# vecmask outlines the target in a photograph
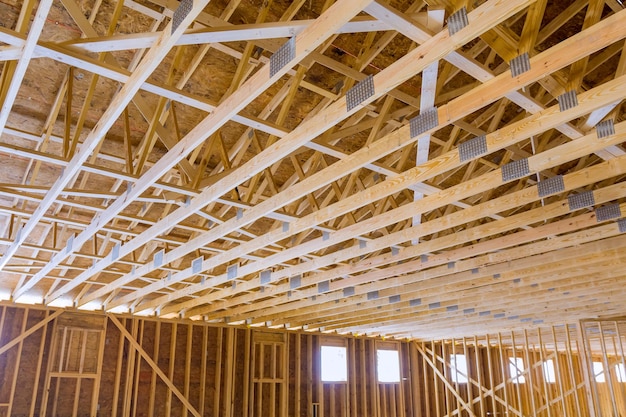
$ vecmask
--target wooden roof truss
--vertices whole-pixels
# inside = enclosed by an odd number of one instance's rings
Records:
[[[0,159],[0,290],[14,301],[261,326],[430,339],[465,336],[587,318],[624,315],[624,250],[626,239],[625,124],[622,102],[626,96],[625,11],[619,0],[556,0],[406,1],[338,0],[334,2],[223,0],[96,0],[26,0],[0,4],[5,10],[0,33]]]

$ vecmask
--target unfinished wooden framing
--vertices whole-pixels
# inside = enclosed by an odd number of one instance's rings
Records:
[[[145,1],[26,0],[0,4],[0,102],[0,177],[0,291],[13,301],[261,326],[432,340],[520,330],[542,324],[562,324],[564,308],[568,320],[624,315],[623,264],[626,156],[621,146],[626,133],[621,102],[626,95],[624,42],[626,10],[615,0],[557,2],[544,0],[416,1],[387,2],[368,0],[264,2],[261,6],[250,0]]]
[[[624,320],[586,321],[570,326],[539,327],[531,330],[502,332],[486,336],[436,341],[398,341],[229,326],[221,327],[198,322],[164,320],[36,308],[24,308],[5,304],[0,307],[0,415],[51,416],[105,415],[109,416],[168,415],[227,416],[375,416],[386,417],[511,415],[556,416],[570,415],[603,417],[624,414],[626,382],[618,367],[624,364]],[[324,345],[344,346],[347,354],[347,382],[330,383],[321,380],[320,348]],[[377,381],[377,349],[398,350],[400,381],[395,383]],[[463,355],[468,370],[463,371],[452,364],[453,354]],[[594,372],[594,363],[601,363],[602,380]],[[556,372],[550,376],[546,370],[548,361]],[[518,370],[511,366],[511,358],[518,358]]]
[[[626,415],[626,297],[624,252],[626,248],[626,111],[626,9],[620,0],[397,0],[258,1],[242,0],[13,0],[0,4],[0,416],[299,416],[332,417],[609,416]],[[348,380],[330,383],[321,380],[320,350],[325,344],[346,348]],[[381,348],[399,352],[401,380],[387,384],[377,379],[377,354]]]

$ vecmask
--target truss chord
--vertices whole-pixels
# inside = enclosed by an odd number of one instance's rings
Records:
[[[405,67],[400,67],[398,66],[399,69],[404,71],[408,74],[405,76],[408,76],[409,72],[409,68]],[[378,145],[378,147],[381,147],[382,142],[378,141],[379,142],[375,142],[375,145]],[[514,5],[512,4],[507,3],[506,7],[507,6],[513,6],[514,8]],[[401,80],[395,80],[394,78],[393,82],[397,83]],[[410,58],[410,56],[408,56],[404,58],[407,60],[411,59]],[[419,62],[416,64],[421,65],[425,65],[425,63],[421,63]],[[271,204],[268,199],[268,201],[266,201],[267,205],[269,205]],[[262,210],[261,209],[259,204],[257,212],[258,211]],[[90,297],[94,297],[97,292],[91,295],[90,296]],[[419,50],[417,50],[416,49],[415,54],[419,53]],[[183,279],[181,274],[179,279]],[[337,106],[341,106],[341,103],[337,105]],[[471,34],[466,35],[469,37],[470,35]],[[433,39],[433,44],[434,42],[434,37]],[[103,291],[104,291],[104,289],[100,289]],[[391,70],[391,68],[387,69],[390,70]],[[397,71],[397,68],[393,68],[396,69]],[[438,52],[441,53],[441,51]],[[74,283],[76,281],[75,279]],[[294,145],[295,147],[295,142]]]

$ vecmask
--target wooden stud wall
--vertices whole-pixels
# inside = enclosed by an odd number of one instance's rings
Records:
[[[530,329],[481,337],[429,342],[397,341],[241,327],[215,327],[202,323],[184,322],[2,305],[0,309],[0,416],[287,416],[350,417],[366,415],[380,417],[436,417],[501,415],[522,416],[603,416],[623,415],[625,411],[626,383],[617,373],[616,365],[624,364],[626,322],[584,322],[580,325]],[[348,360],[348,382],[321,383],[320,346],[330,344],[346,347]],[[379,383],[376,374],[376,354],[380,348],[399,350],[401,383]],[[450,354],[466,355],[468,383],[462,383],[454,374]],[[525,382],[516,383],[508,365],[511,357],[522,358],[524,365],[520,372]],[[593,361],[602,362],[608,378],[602,384],[591,378]],[[547,380],[543,365],[548,359],[554,363],[556,380]]]
[[[626,415],[626,320],[616,321],[583,321],[581,325],[586,343],[585,347],[591,354],[587,363],[587,371],[590,375],[592,397],[598,417]],[[594,362],[599,365],[600,369],[594,369]]]

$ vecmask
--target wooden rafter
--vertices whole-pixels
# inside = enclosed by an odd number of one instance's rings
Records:
[[[493,0],[428,2],[369,0],[266,2],[259,7],[249,0],[180,2],[192,11],[179,16],[178,1],[116,1],[111,9],[62,0],[34,3],[26,0],[15,5],[15,17],[0,17],[0,98],[0,157],[7,167],[0,170],[0,287],[18,301],[37,296],[43,303],[242,324],[335,332],[436,338],[524,328],[540,318],[553,324],[559,320],[558,308],[571,305],[571,319],[625,313],[620,307],[625,200],[624,99],[626,12],[616,1]],[[446,397],[471,414],[475,405],[449,388]],[[437,119],[423,128],[418,121],[434,107]],[[449,365],[423,349],[435,368]],[[480,394],[500,406],[512,399]],[[482,148],[466,155],[468,141]],[[512,75],[514,60],[527,67]],[[50,10],[59,25],[45,19]]]

